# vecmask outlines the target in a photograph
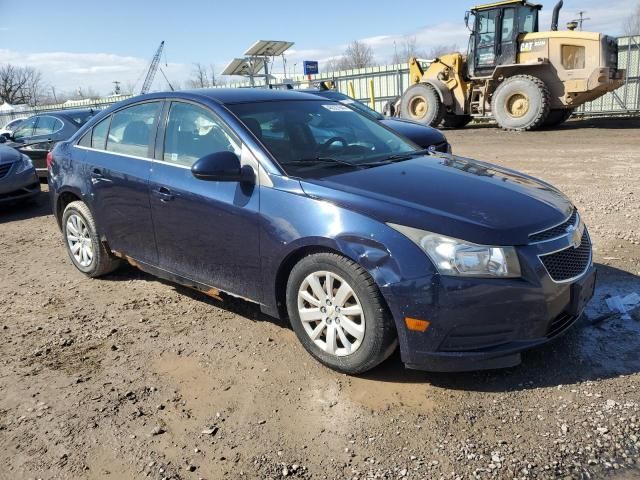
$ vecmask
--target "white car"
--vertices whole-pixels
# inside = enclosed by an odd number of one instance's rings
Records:
[[[0,135],[4,135],[7,136],[8,134],[12,134],[15,130],[25,118],[20,118],[12,120],[5,125],[0,130]]]

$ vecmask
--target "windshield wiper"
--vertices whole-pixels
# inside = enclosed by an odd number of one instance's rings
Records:
[[[370,167],[390,164],[396,162],[410,159],[414,156],[428,154],[430,151],[427,149],[422,149],[400,154],[395,154],[384,157],[377,161],[357,164],[360,166],[366,167]]]
[[[283,165],[296,165],[300,166],[311,165],[315,164],[322,163],[330,164],[334,166],[346,166],[357,169],[361,168],[360,165],[350,162],[343,160],[337,159],[330,157],[323,157],[319,156],[315,157],[299,159],[286,162],[279,162]]]

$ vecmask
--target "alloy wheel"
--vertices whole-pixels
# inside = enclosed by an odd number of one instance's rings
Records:
[[[68,217],[66,225],[66,236],[69,249],[75,260],[80,266],[85,268],[90,266],[94,258],[93,245],[89,229],[83,219],[79,215],[73,214]]]
[[[299,288],[297,301],[299,317],[306,333],[316,345],[326,353],[340,357],[352,354],[361,346],[365,333],[365,319],[362,306],[352,287],[342,278],[334,273],[327,271],[320,271],[309,274],[304,280]]]

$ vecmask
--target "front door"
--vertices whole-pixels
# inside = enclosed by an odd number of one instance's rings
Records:
[[[111,249],[141,261],[155,265],[157,261],[157,255],[151,213],[149,195],[149,180],[152,164],[151,155],[162,101],[155,101],[138,104],[121,109],[99,122],[92,130],[91,147],[87,149],[85,157],[88,170],[87,175],[91,184],[88,189],[91,194],[91,206],[99,233],[105,236]]]
[[[474,56],[474,76],[481,76],[490,75],[496,67],[497,61],[497,34],[496,29],[499,18],[499,10],[495,9],[478,12],[476,16],[476,27],[474,35],[474,45],[475,49]]]
[[[192,174],[190,168],[199,158],[214,152],[228,150],[242,156],[241,142],[216,114],[200,104],[174,101],[168,106],[163,138],[159,140],[151,180],[151,203],[160,267],[169,272],[236,294],[253,299],[261,298],[259,243],[259,187],[255,184],[198,180]]]

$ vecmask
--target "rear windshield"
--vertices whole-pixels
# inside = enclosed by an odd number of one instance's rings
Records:
[[[83,112],[65,113],[64,116],[80,127],[84,124],[98,112],[94,111],[85,111]]]

